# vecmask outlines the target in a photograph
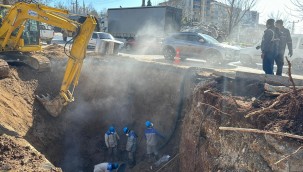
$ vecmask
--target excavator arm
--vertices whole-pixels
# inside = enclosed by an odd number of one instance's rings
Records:
[[[90,39],[95,28],[96,22],[93,16],[88,16],[85,22],[81,25],[80,30],[74,39],[72,47],[70,52],[70,56],[67,64],[63,80],[61,87],[60,94],[52,100],[50,99],[49,95],[45,96],[37,96],[37,99],[43,104],[46,109],[52,116],[57,117],[61,112],[63,107],[70,102],[74,101],[73,93],[76,86],[77,86],[84,58],[86,54],[86,48]]]
[[[11,6],[6,16],[3,21],[0,31],[1,47],[2,51],[5,49],[14,48],[13,46],[21,45],[17,43],[21,36],[20,32],[22,32],[24,28],[24,23],[30,19],[45,23],[65,29],[75,32],[77,32],[73,39],[73,43],[71,49],[64,76],[59,95],[57,95],[52,101],[49,96],[37,96],[37,98],[44,106],[49,113],[54,117],[58,116],[61,112],[63,107],[70,102],[74,101],[73,92],[78,83],[79,78],[84,58],[85,58],[87,45],[94,31],[96,24],[96,20],[93,16],[88,15],[84,23],[82,24],[78,23],[60,15],[56,14],[57,13],[67,14],[67,11],[45,6],[40,4],[30,4],[21,2]],[[19,27],[19,31],[17,34],[16,39],[12,40],[10,38],[13,31]]]

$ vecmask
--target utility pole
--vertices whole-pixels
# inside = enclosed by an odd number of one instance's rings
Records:
[[[145,0],[142,0],[142,5],[140,6],[145,7]]]
[[[85,5],[84,0],[83,1],[83,13],[85,16],[86,12],[86,10],[85,7],[86,9]]]
[[[298,23],[299,21],[300,20],[296,21],[297,22],[293,21],[292,24],[292,34],[294,34],[295,23]]]
[[[75,13],[75,5],[74,7],[75,3],[73,1],[72,4],[72,12]]]
[[[76,0],[76,14],[78,14],[78,1]]]

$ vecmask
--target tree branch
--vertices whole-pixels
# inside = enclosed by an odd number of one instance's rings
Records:
[[[277,132],[267,131],[255,129],[243,128],[227,127],[219,127],[219,130],[228,131],[237,131],[241,132],[252,133],[267,134],[280,136],[292,138],[296,139],[303,140],[303,136],[291,134],[289,133]]]

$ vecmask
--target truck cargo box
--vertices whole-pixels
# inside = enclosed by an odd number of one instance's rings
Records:
[[[133,37],[137,35],[155,35],[160,37],[165,35],[165,34],[179,31],[181,26],[182,10],[177,8],[166,6],[155,6],[153,7],[142,7],[126,8],[122,8],[108,9],[108,32],[112,34],[114,37],[121,38],[126,38]]]

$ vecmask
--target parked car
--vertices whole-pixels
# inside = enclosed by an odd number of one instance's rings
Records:
[[[201,58],[205,60],[209,63],[222,64],[226,62],[237,61],[239,60],[239,48],[221,43],[212,37],[208,35],[194,32],[181,32],[172,34],[166,38],[163,42],[162,49],[165,59],[173,60],[175,56],[177,47],[180,51],[181,61],[187,58],[194,57]]]
[[[110,42],[114,42],[115,45],[113,46],[115,47],[114,50],[115,54],[117,54],[119,49],[122,47],[124,43],[115,39],[111,34],[103,32],[94,32],[90,40],[89,39],[89,43],[88,45],[92,47],[95,47],[97,43],[97,40],[100,39],[103,41]]]
[[[40,37],[41,41],[45,41],[47,44],[51,44],[51,42],[54,36],[54,31],[51,26],[41,24],[39,25],[40,31]]]
[[[289,57],[290,62],[292,63],[292,67],[297,70],[303,70],[303,35],[301,34],[294,34],[296,35],[292,35],[293,53],[293,57]],[[262,63],[261,55],[261,51],[259,48],[258,50],[255,48],[261,44],[261,41],[254,45],[256,46],[244,48],[240,50],[240,60],[242,64],[249,65],[254,65],[257,63]],[[286,46],[285,55],[289,54],[288,53],[288,49]]]

